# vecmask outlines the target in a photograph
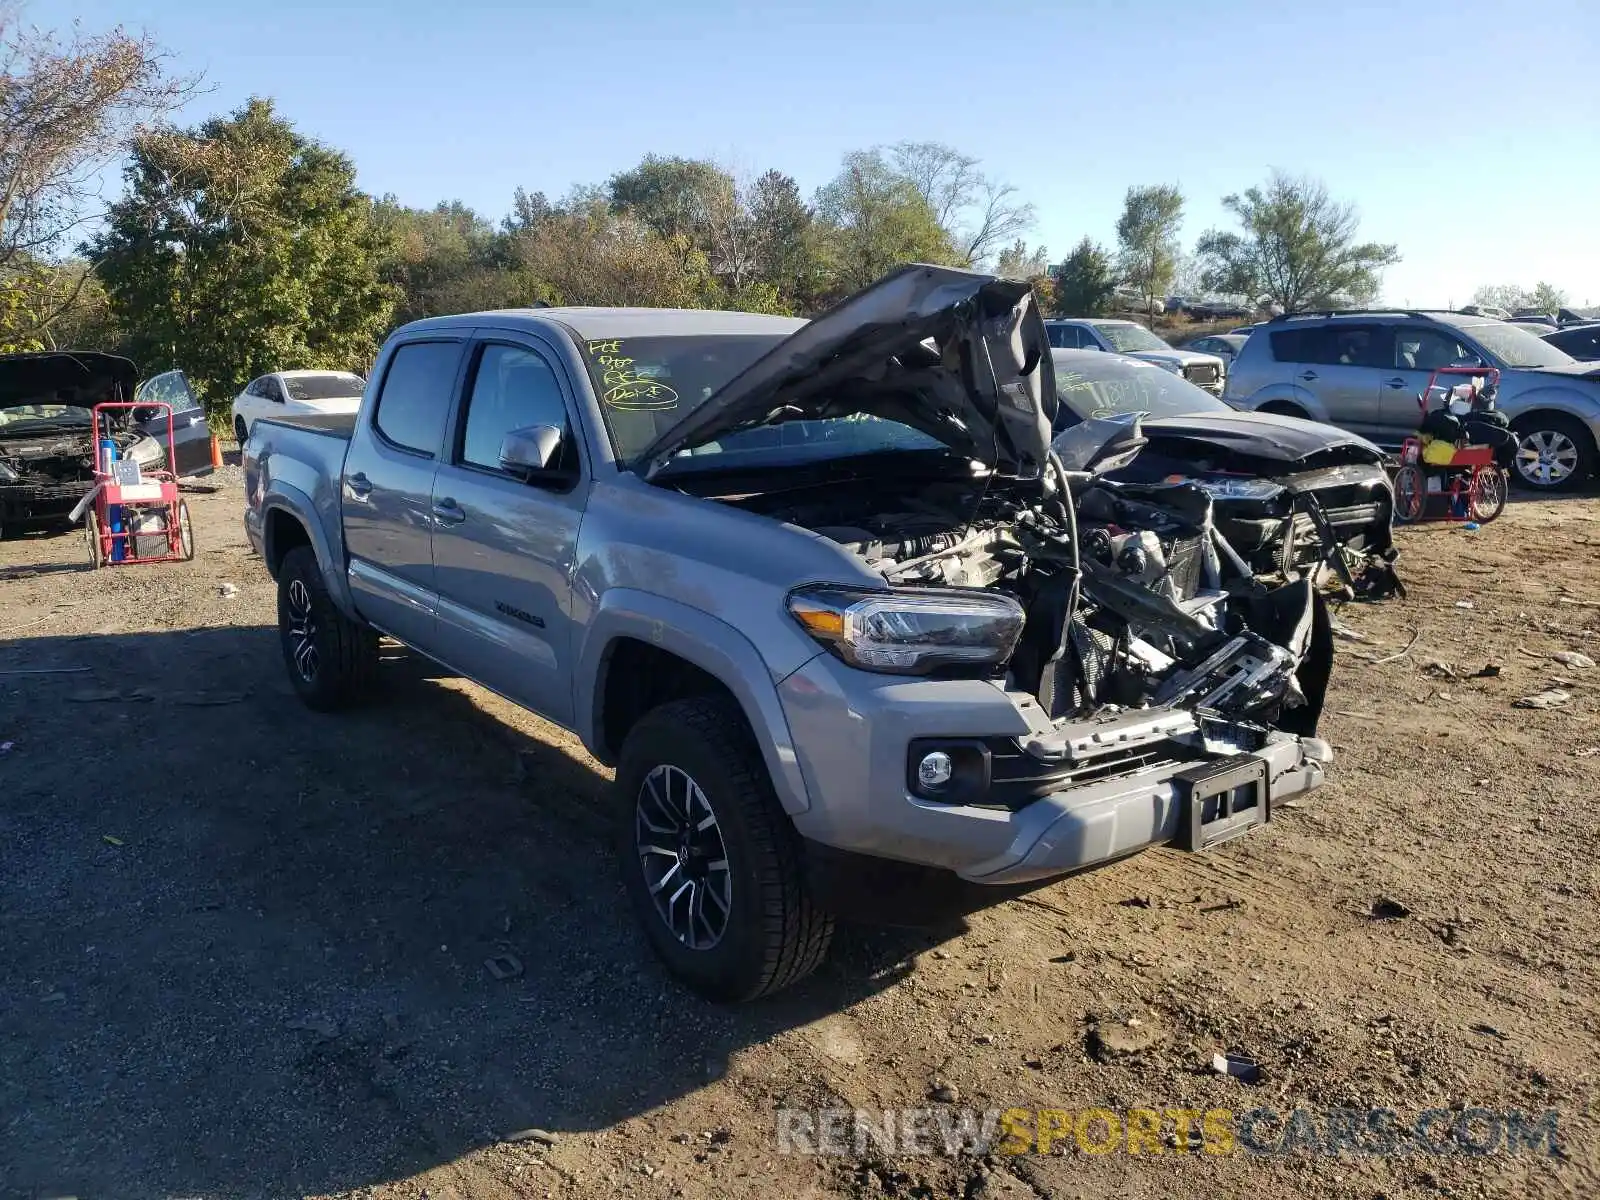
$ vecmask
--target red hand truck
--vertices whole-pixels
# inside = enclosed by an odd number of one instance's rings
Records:
[[[164,402],[106,402],[93,407],[94,487],[77,508],[82,511],[89,559],[92,567],[193,560],[195,547],[188,506],[179,494],[175,473],[176,442],[172,407]],[[112,433],[111,412],[136,408],[166,413],[167,453],[165,469],[143,470],[135,458],[121,456]]]

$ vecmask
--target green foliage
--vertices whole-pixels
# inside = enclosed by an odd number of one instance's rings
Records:
[[[1179,189],[1171,184],[1128,188],[1123,213],[1116,226],[1120,250],[1119,265],[1123,281],[1133,287],[1144,300],[1153,320],[1155,299],[1165,294],[1174,277],[1181,250],[1178,235],[1181,227],[1184,201]]]
[[[906,262],[958,264],[962,259],[929,203],[908,178],[894,170],[879,151],[859,151],[846,156],[840,175],[817,192],[815,208],[828,230],[818,250],[831,278],[831,299],[838,299],[861,288]]]
[[[1208,289],[1277,303],[1286,313],[1327,306],[1342,298],[1368,303],[1379,291],[1382,271],[1400,260],[1395,245],[1356,242],[1359,220],[1353,205],[1333,201],[1323,183],[1312,178],[1295,178],[1275,171],[1265,186],[1223,198],[1223,205],[1239,220],[1241,232],[1208,231],[1197,241],[1196,252],[1204,264],[1203,278]]]
[[[255,98],[237,112],[190,130],[162,128],[137,136],[125,175],[127,194],[112,207],[106,230],[89,246],[115,314],[127,330],[130,349],[146,370],[179,364],[211,404],[222,405],[249,380],[265,371],[303,367],[365,370],[394,311],[395,287],[380,276],[383,264],[396,262],[392,229],[376,216],[374,202],[354,187],[354,168],[346,157],[298,134],[266,101]]]
[[[1052,269],[1051,276],[1054,286],[1053,311],[1056,315],[1086,317],[1103,315],[1108,311],[1116,284],[1116,276],[1110,253],[1085,236],[1063,263]]]
[[[1482,286],[1471,298],[1472,304],[1502,308],[1509,312],[1522,308],[1530,308],[1552,315],[1568,304],[1569,298],[1566,293],[1548,282],[1540,281],[1532,290],[1515,285]]]

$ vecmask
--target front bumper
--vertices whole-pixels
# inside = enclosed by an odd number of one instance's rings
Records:
[[[0,518],[14,521],[47,519],[67,516],[94,484],[92,480],[58,485],[37,485],[22,483],[0,484]]]
[[[1246,753],[1198,740],[1194,716],[1183,709],[1133,714],[1125,720],[1052,727],[1031,697],[1004,692],[998,685],[982,681],[924,680],[869,675],[823,654],[780,683],[780,694],[811,799],[809,808],[793,817],[801,836],[840,850],[946,869],[971,882],[998,885],[1024,883],[1077,872],[1180,837],[1190,816],[1184,775],[1198,767],[1246,757],[1261,763],[1263,817],[1273,802],[1318,786],[1332,753],[1324,742],[1274,732]],[[1016,759],[1005,771],[1008,781],[1044,779],[1045,787],[1004,792],[997,783],[959,803],[938,802],[915,794],[907,771],[911,749],[940,740],[1011,744]]]

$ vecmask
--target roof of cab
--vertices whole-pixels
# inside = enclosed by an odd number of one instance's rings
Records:
[[[399,329],[396,333],[476,326],[536,328],[554,323],[565,327],[583,340],[635,337],[699,335],[751,335],[788,336],[808,323],[802,318],[717,310],[570,306],[496,310],[421,319]]]

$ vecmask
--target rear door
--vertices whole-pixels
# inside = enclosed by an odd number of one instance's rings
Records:
[[[133,402],[143,404],[163,403],[171,406],[172,414],[171,436],[175,446],[168,447],[169,432],[166,413],[161,411],[149,416],[136,412],[134,416],[145,418],[136,422],[138,429],[156,439],[165,451],[171,449],[175,460],[174,474],[191,477],[209,473],[213,468],[211,453],[211,434],[204,410],[181,371],[174,370],[150,378],[136,388]]]
[[[1392,362],[1392,336],[1386,327],[1374,324],[1341,323],[1280,330],[1270,334],[1275,357],[1289,369],[1289,382],[1315,398],[1330,424],[1371,437],[1381,429],[1378,396],[1380,372]]]
[[[437,642],[441,658],[507,697],[563,725],[571,725],[573,699],[571,573],[590,478],[577,431],[574,390],[555,351],[534,334],[496,332],[474,345],[450,443],[433,485],[433,557],[439,594]],[[498,450],[510,431],[544,425],[564,433],[563,465],[577,475],[557,481],[530,481],[500,467]]]
[[[427,653],[435,630],[437,599],[432,551],[432,485],[444,447],[447,421],[457,389],[467,336],[457,336],[418,337],[390,348],[368,412],[363,412],[351,439],[341,482],[341,508],[350,584],[358,612],[376,627]]]

